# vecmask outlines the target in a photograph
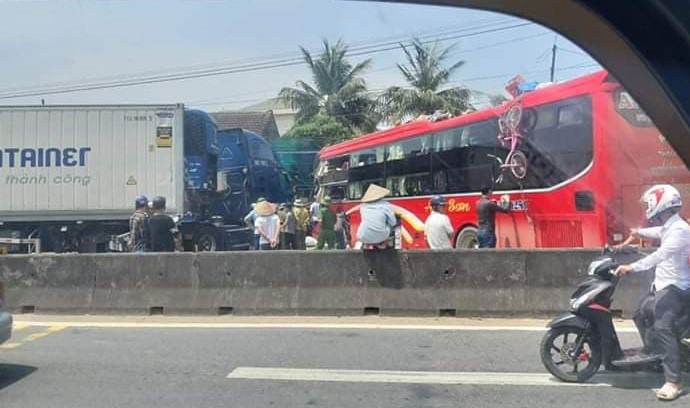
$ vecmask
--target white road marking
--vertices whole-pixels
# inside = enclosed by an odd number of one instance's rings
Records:
[[[414,325],[392,324],[334,324],[312,323],[163,323],[141,322],[79,322],[21,321],[20,324],[30,326],[53,326],[58,325],[68,327],[95,328],[172,328],[225,329],[328,329],[397,330],[449,331],[515,331],[544,332],[547,328],[540,326],[484,326],[478,325],[474,326],[466,325]],[[618,333],[634,333],[638,331],[634,328],[627,327],[617,328]]]
[[[317,369],[254,367],[238,367],[226,376],[231,379],[249,379],[299,381],[350,382],[365,383],[405,383],[428,384],[465,385],[492,385],[503,386],[507,385],[520,386],[583,386],[587,387],[612,386],[607,383],[565,383],[553,378],[550,374],[538,373],[482,372],[444,372],[408,371],[349,370]]]

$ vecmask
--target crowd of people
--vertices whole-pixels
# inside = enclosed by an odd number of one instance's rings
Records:
[[[285,249],[297,249],[302,250],[313,247],[318,250],[327,249],[382,249],[395,247],[395,230],[401,223],[392,206],[385,198],[391,193],[388,189],[372,183],[361,198],[361,203],[358,207],[361,217],[361,221],[356,233],[357,243],[353,245],[350,233],[350,226],[347,214],[340,205],[335,205],[329,196],[309,203],[301,197],[293,203],[274,204],[262,197],[252,204],[252,209],[244,218],[244,222],[255,232],[250,248],[258,250]],[[430,203],[431,211],[424,225],[424,234],[429,249],[453,249],[452,241],[455,232],[446,213],[447,203],[444,197],[436,195],[431,197]],[[476,206],[479,223],[477,238],[479,248],[496,248],[496,212],[510,212],[510,203],[507,196],[502,197],[500,201],[491,200],[492,189],[484,188]]]
[[[395,230],[401,223],[392,206],[385,198],[390,194],[390,190],[372,183],[362,197],[358,210],[361,216],[361,221],[356,233],[356,244],[352,242],[347,214],[340,205],[333,203],[329,196],[309,203],[301,198],[292,203],[273,204],[261,197],[252,206],[252,210],[245,216],[244,221],[254,232],[254,239],[251,244],[252,249],[264,250],[279,249],[290,250],[295,249],[302,250],[313,247],[318,250],[327,249],[382,249],[395,247]],[[444,197],[436,195],[431,197],[430,204],[431,211],[424,225],[424,233],[428,247],[434,250],[453,249],[452,243],[455,232],[446,213],[447,203]],[[479,248],[496,248],[495,216],[497,212],[510,212],[510,203],[507,196],[502,197],[500,201],[491,200],[492,191],[488,188],[484,188],[476,206],[479,223],[477,238]]]
[[[331,208],[332,201],[328,196],[320,201],[315,201],[310,204],[305,200],[301,198],[294,201],[279,204],[271,203],[263,197],[252,204],[252,210],[244,217],[244,221],[254,232],[254,238],[251,244],[251,249],[262,250],[303,250],[307,249],[307,243],[319,250],[326,249],[347,249],[349,240],[347,223],[345,213],[339,208],[335,210]],[[314,239],[311,235],[318,235],[318,239]]]
[[[348,216],[340,205],[334,205],[330,197],[308,203],[304,198],[280,204],[271,203],[265,198],[260,198],[253,204],[250,212],[244,218],[244,223],[254,231],[249,248],[257,250],[302,250],[313,247],[318,250],[329,249],[379,249],[394,247],[395,231],[400,222],[391,204],[385,199],[391,192],[387,189],[372,183],[361,199],[359,207],[361,222],[356,232],[357,244],[353,244]],[[150,201],[145,195],[135,197],[135,210],[129,221],[130,232],[129,249],[133,252],[173,252],[181,246],[173,218],[165,213],[166,198],[159,196]],[[430,249],[451,249],[454,231],[446,213],[447,203],[443,197],[436,195],[430,199],[431,212],[424,225],[425,238]],[[482,190],[482,195],[477,204],[479,227],[477,235],[479,248],[492,248],[496,246],[495,222],[496,212],[509,212],[509,200],[503,199],[499,202],[491,200],[491,192],[488,188]]]

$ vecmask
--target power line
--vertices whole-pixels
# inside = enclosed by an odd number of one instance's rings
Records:
[[[548,31],[540,33],[516,38],[510,40],[486,44],[476,47],[456,50],[448,55],[449,56],[477,51],[485,50],[494,47],[513,43],[542,36],[549,35]],[[267,89],[236,94],[229,95],[219,98],[215,98],[199,100],[188,101],[187,104],[202,104],[197,106],[211,105],[215,102],[221,100],[227,102],[230,98],[258,94],[272,93],[276,94],[280,91],[274,88],[270,89]],[[397,64],[367,71],[367,73],[373,73],[397,69]]]
[[[492,79],[497,79],[504,78],[508,79],[516,75],[515,71],[510,73],[496,74],[486,76],[482,76],[467,78],[455,81],[449,81],[448,84],[460,84],[464,82],[471,82]],[[215,103],[205,103],[195,104],[192,106],[203,106],[222,105],[226,103],[231,103],[236,102],[240,103],[244,102],[248,103],[264,101],[264,98],[255,98],[253,99],[238,101],[231,99],[222,101],[218,101]],[[564,71],[576,69],[595,67],[600,67],[599,63],[584,62],[556,69],[556,71]],[[539,69],[520,72],[520,73],[525,75],[546,73],[550,71],[550,69]],[[366,93],[374,95],[379,94],[386,90],[386,88],[376,88],[365,91]],[[471,90],[471,92],[480,94],[493,95],[483,92],[484,91]],[[413,86],[403,86],[400,88],[413,89]],[[188,104],[192,104],[189,101]]]
[[[303,61],[303,55],[301,51],[291,51],[262,56],[218,63],[194,65],[163,70],[155,70],[138,73],[89,79],[81,81],[63,82],[26,87],[19,87],[11,88],[0,91],[1,94],[34,91],[41,91],[48,92],[59,88],[76,87],[124,81],[148,79],[161,76],[178,75],[211,72],[215,70],[220,70],[234,68],[247,68],[257,65],[295,61]],[[469,30],[494,26],[498,24],[504,24],[508,19],[494,19],[477,20],[466,26],[438,29],[433,32],[428,30],[419,34],[419,38],[424,38],[451,34]],[[408,39],[410,35],[400,36],[350,44],[349,52],[364,50],[370,48],[395,44],[404,39]],[[311,54],[319,51],[309,50]]]
[[[305,63],[302,58],[298,59],[289,59],[244,65],[240,66],[219,68],[193,72],[154,76],[146,78],[103,83],[87,84],[82,86],[66,87],[56,89],[34,90],[22,92],[9,93],[5,90],[4,95],[0,95],[0,99],[8,99],[22,97],[67,93],[91,90],[124,87],[147,84],[200,78],[214,76],[257,71],[290,66],[301,65]],[[444,41],[509,30],[530,25],[534,23],[520,23],[507,26],[487,29],[479,31],[448,36],[421,42],[426,43],[438,41]],[[353,52],[347,52],[349,57],[367,55],[398,49],[399,43],[394,46],[377,46],[372,49],[364,49]]]

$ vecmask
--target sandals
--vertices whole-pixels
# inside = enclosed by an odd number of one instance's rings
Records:
[[[679,385],[673,385],[670,383],[665,383],[662,388],[658,389],[656,392],[656,397],[661,400],[666,401],[670,401],[674,400],[680,396],[683,392]]]

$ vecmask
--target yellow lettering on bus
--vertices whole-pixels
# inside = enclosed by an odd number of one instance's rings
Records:
[[[469,203],[468,202],[458,201],[454,200],[456,199],[450,199],[448,202],[448,212],[469,212],[471,207]]]

